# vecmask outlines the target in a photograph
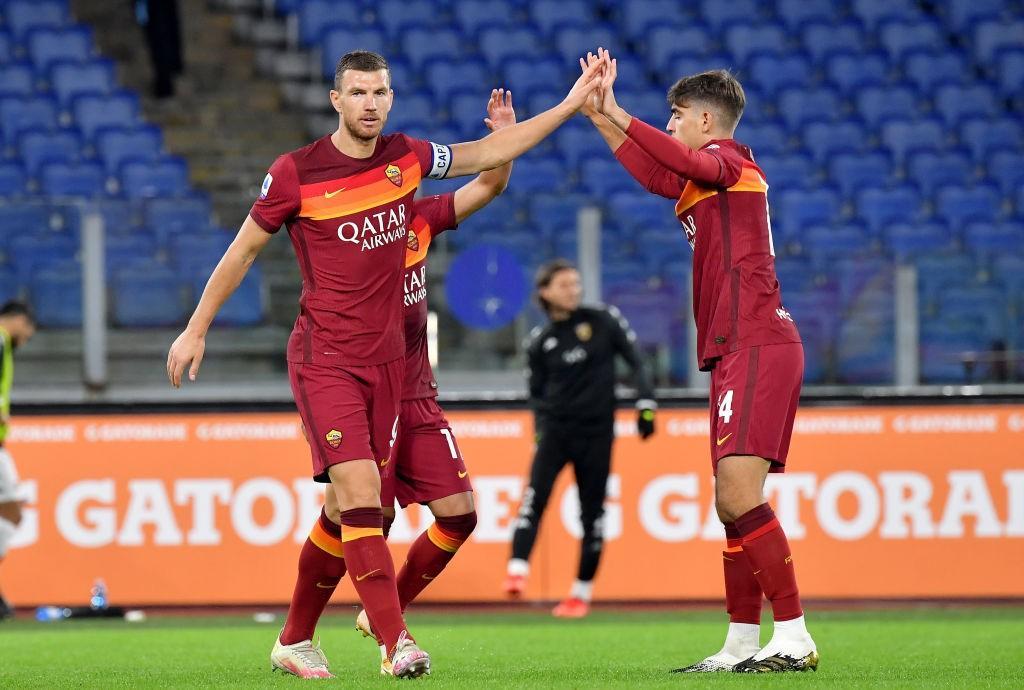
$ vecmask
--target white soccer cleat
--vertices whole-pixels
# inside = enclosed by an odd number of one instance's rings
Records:
[[[674,669],[671,673],[701,673],[732,672],[735,666],[745,659],[734,656],[723,651],[708,657],[698,662],[682,668]]]
[[[273,671],[280,670],[304,679],[330,679],[336,677],[330,673],[327,659],[319,645],[314,643],[310,640],[306,640],[290,645],[283,645],[278,637],[270,656]]]
[[[392,675],[398,678],[416,678],[430,673],[430,659],[428,654],[419,648],[417,644],[403,632],[391,656],[392,670]]]
[[[358,614],[355,623],[356,630],[360,632],[364,637],[373,638],[376,642],[376,636],[371,627],[365,609],[361,609]],[[383,645],[379,645],[381,656],[380,675],[392,675],[392,665],[391,661],[387,656],[386,649]]]
[[[816,671],[819,661],[819,657],[815,643],[806,629],[803,616],[789,621],[776,621],[772,638],[765,647],[735,668],[735,672],[754,673],[767,673]]]

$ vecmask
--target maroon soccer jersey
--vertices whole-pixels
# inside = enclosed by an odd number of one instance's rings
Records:
[[[762,171],[754,162],[748,147],[731,139],[711,141],[696,152],[634,117],[626,133],[629,138],[616,152],[617,159],[651,192],[678,199],[675,209],[693,251],[693,307],[697,328],[698,359],[702,370],[713,369],[716,360],[726,354],[751,346],[800,342],[800,336],[791,315],[783,308],[774,266],[774,254],[767,201],[768,186]]]
[[[421,198],[414,203],[406,257],[404,283],[404,324],[406,348],[405,362],[406,372],[402,400],[415,400],[437,396],[437,387],[429,360],[427,333],[427,320],[428,310],[426,298],[427,274],[427,254],[433,237],[446,230],[457,227],[454,206],[454,193]]]
[[[402,277],[414,195],[423,177],[443,178],[449,169],[450,148],[398,134],[379,136],[373,155],[364,159],[352,158],[337,150],[329,135],[276,159],[249,214],[261,228],[273,234],[285,223],[297,255],[303,279],[299,313],[288,346],[288,361],[353,366],[376,365],[403,357],[404,351],[403,331],[396,326],[402,318]]]

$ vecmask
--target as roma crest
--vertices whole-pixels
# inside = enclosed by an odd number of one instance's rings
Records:
[[[325,436],[326,442],[333,448],[338,448],[342,441],[342,432],[335,429],[331,429]]]
[[[581,342],[586,342],[590,340],[592,336],[592,326],[586,322],[582,322],[576,326],[575,331],[578,338]]]
[[[403,181],[402,170],[395,164],[393,163],[388,165],[385,171],[387,178],[398,187],[402,186]]]
[[[415,252],[419,252],[420,245],[418,237],[415,232],[410,231],[407,235],[407,247],[410,251]]]

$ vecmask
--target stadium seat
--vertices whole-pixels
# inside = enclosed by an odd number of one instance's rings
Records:
[[[1024,153],[1017,151],[1000,151],[992,154],[986,162],[985,168],[988,179],[994,184],[999,187],[1003,194],[1010,197],[1016,190],[1024,189]],[[1024,216],[1024,209],[1017,208],[1018,216]]]
[[[128,199],[140,199],[161,196],[166,197],[182,195],[188,190],[188,176],[186,164],[183,160],[172,157],[165,157],[156,162],[146,162],[128,161],[121,166],[121,190]]]
[[[438,59],[429,62],[424,69],[426,81],[430,86],[438,105],[446,104],[453,94],[465,90],[469,87],[476,89],[481,89],[488,84],[496,83],[493,79],[490,71],[482,60],[470,59]]]
[[[858,90],[856,97],[857,111],[867,124],[872,128],[876,128],[887,122],[916,116],[918,109],[916,92],[908,88],[894,87],[869,87]]]
[[[98,95],[85,95],[75,98],[71,107],[75,123],[87,140],[92,140],[101,128],[109,127],[132,128],[139,122],[139,99],[134,93],[122,90],[108,96]]]
[[[252,265],[239,286],[218,312],[213,322],[216,326],[239,327],[249,327],[257,325],[263,321],[262,273],[259,265]],[[194,304],[198,299],[214,266],[209,266],[204,270],[197,272],[192,282]]]
[[[688,52],[700,54],[710,52],[712,41],[706,28],[699,26],[682,25],[655,25],[644,37],[645,48],[643,55],[649,65],[656,70],[671,69],[673,55],[682,52]],[[599,39],[597,43],[587,35],[584,39],[588,46],[604,45]],[[585,48],[584,53],[593,48]]]
[[[3,138],[9,145],[13,145],[22,133],[34,129],[55,130],[58,125],[58,109],[56,104],[52,99],[44,97],[23,98],[19,97],[0,98],[0,130],[3,134]]]
[[[1006,222],[1002,223],[970,223],[963,229],[963,238],[965,247],[977,256],[993,256],[1019,254],[1024,253],[1024,224],[1019,222],[1013,223]]]
[[[52,162],[60,162],[71,163],[79,160],[82,146],[77,135],[69,131],[55,132],[40,130],[34,130],[24,133],[19,139],[18,146],[23,163],[30,175],[36,175],[43,163]]]
[[[907,53],[914,50],[930,50],[939,52],[947,47],[947,40],[943,30],[938,23],[927,21],[912,21],[899,20],[884,23],[879,29],[878,34],[880,43],[888,53],[890,59],[894,64],[900,62]]]
[[[968,223],[977,222],[990,222],[998,218],[1001,212],[1000,196],[997,189],[989,186],[978,186],[968,189],[955,185],[940,189],[936,194],[936,213],[954,227],[961,227]]]
[[[437,25],[439,17],[437,5],[429,0],[383,0],[378,3],[374,3],[374,14],[377,22],[385,31],[389,37],[395,38],[402,32],[413,27],[432,27]],[[350,6],[358,5],[353,2]]]
[[[71,238],[45,229],[37,232],[16,236],[8,244],[8,262],[19,277],[20,283],[25,283],[36,276],[45,265],[59,261],[74,261],[78,247],[77,243]]]
[[[970,80],[971,74],[966,58],[961,52],[950,49],[946,49],[941,52],[933,51],[920,51],[908,52],[903,63],[903,72],[907,79],[923,94],[931,94],[938,85],[953,83],[964,83]]]
[[[111,292],[113,296],[112,315],[114,324],[121,327],[138,328],[175,326],[185,321],[186,309],[181,281],[172,270],[153,261],[115,270],[111,285]]]
[[[964,361],[966,357],[986,351],[991,345],[973,324],[958,323],[944,320],[923,323],[920,336],[920,372],[923,383],[968,383],[968,376]]]
[[[853,0],[852,7],[853,12],[864,24],[870,30],[876,29],[881,22],[891,20],[912,20],[919,19],[921,15],[917,3],[912,0]]]
[[[787,41],[786,34],[781,27],[767,25],[741,23],[743,24],[731,25],[725,31],[724,43],[734,60],[738,64],[746,64],[753,53],[764,53],[781,55],[787,53]]]
[[[663,128],[669,117],[670,111],[666,99],[665,92],[651,88],[637,89],[622,89],[617,91],[618,102],[628,109],[630,113],[659,129]]]
[[[656,26],[671,24],[683,24],[692,23],[683,9],[682,4],[674,0],[625,0],[615,5],[619,14],[619,22],[629,37],[636,39],[644,37],[648,31]]]
[[[96,151],[109,174],[116,174],[125,162],[132,160],[154,161],[161,157],[162,141],[160,130],[153,126],[143,125],[132,129],[112,128],[101,130],[96,139]]]
[[[1005,96],[1020,98],[1020,94],[1024,91],[1024,50],[1007,49],[1000,52],[997,59],[996,74],[1000,93]]]
[[[29,32],[27,39],[28,55],[38,74],[45,74],[54,63],[61,61],[88,62],[93,55],[93,39],[91,29],[80,24],[57,29],[48,27],[35,29]]]
[[[851,197],[855,192],[868,187],[887,186],[893,176],[893,165],[890,157],[884,153],[876,152],[853,154],[841,154],[831,157],[828,167],[830,182],[838,188],[845,197]]]
[[[821,63],[830,55],[834,53],[863,53],[864,41],[863,30],[859,23],[849,22],[838,24],[832,21],[811,22],[800,31],[804,51],[808,53],[815,63]]]
[[[830,0],[777,0],[775,4],[775,14],[790,31],[796,30],[812,22],[829,22],[834,23],[839,17],[835,3]]]
[[[856,215],[865,221],[872,232],[878,234],[886,225],[894,223],[912,223],[922,218],[922,200],[919,192],[914,187],[905,186],[892,189],[865,188],[857,194]]]
[[[919,299],[926,312],[934,307],[940,292],[953,286],[974,285],[978,270],[972,256],[961,253],[950,252],[948,253],[924,253],[905,257],[906,263],[913,264],[917,269],[917,284]]]
[[[13,63],[5,65],[0,65],[0,98],[13,97],[28,97],[33,94],[35,86],[35,80],[31,66],[26,63]]]
[[[15,162],[0,162],[0,197],[16,197],[25,193],[27,188],[28,177],[23,167],[19,164]]]
[[[789,140],[785,131],[780,125],[772,123],[758,124],[748,123],[742,119],[737,129],[736,139],[749,146],[753,152],[756,158],[761,155],[776,155],[784,153],[789,147]]]
[[[981,20],[998,20],[1009,7],[1004,0],[950,0],[943,4],[945,22],[953,29],[962,32]]]
[[[527,57],[511,58],[504,63],[502,71],[504,78],[501,82],[504,87],[510,89],[515,93],[526,95],[537,89],[549,88],[554,84],[562,84],[567,82],[567,77],[561,60],[554,57],[531,56]]]
[[[1024,281],[1024,252],[1019,252],[1015,254],[1001,253],[993,257],[991,264],[994,283],[1003,285],[1013,316],[1024,324]],[[1024,349],[1024,341],[1018,339],[1015,345],[1020,349]]]
[[[813,186],[817,177],[814,164],[810,157],[802,154],[790,154],[782,156],[772,155],[757,156],[755,160],[764,173],[772,193],[779,191],[809,187]]]
[[[786,89],[780,92],[777,101],[778,115],[791,131],[797,131],[809,123],[819,121],[833,121],[839,116],[841,108],[840,98],[835,90],[823,87],[813,89],[795,88]]]
[[[951,126],[956,126],[968,118],[992,118],[998,110],[995,95],[990,87],[983,85],[965,86],[950,85],[939,87],[934,96],[936,112]]]
[[[612,195],[608,201],[609,217],[630,235],[645,231],[669,229],[673,235],[678,236],[678,222],[673,211],[673,202],[644,192],[623,191]]]
[[[387,53],[388,44],[383,30],[373,27],[362,27],[354,29],[346,25],[331,24],[324,27],[320,41],[321,67],[323,74],[329,81],[333,81],[339,57],[352,50],[361,49],[373,51],[383,54]]]
[[[892,296],[894,272],[894,266],[885,258],[874,255],[867,254],[862,256],[837,260],[830,266],[828,276],[833,280],[837,290],[839,303],[842,307],[855,313],[877,311],[881,306],[890,313],[892,309]]]
[[[530,196],[529,204],[530,223],[538,229],[544,236],[549,237],[560,234],[574,233],[577,221],[577,215],[580,208],[592,204],[593,200],[589,197],[582,195],[567,195],[541,193]]]
[[[82,309],[81,272],[78,263],[52,263],[41,268],[29,280],[29,298],[33,306],[37,322],[41,328],[80,328],[82,324]]]
[[[1017,19],[1016,21],[984,21],[977,23],[974,27],[974,40],[969,44],[973,47],[975,59],[982,64],[992,64],[999,51],[1006,48],[1020,48],[1020,36],[1024,34],[1024,20]]]
[[[106,189],[106,177],[101,166],[94,163],[83,163],[71,164],[59,162],[42,165],[40,174],[41,190],[50,197],[76,197],[93,198],[104,195]]]
[[[884,147],[888,149],[898,164],[903,164],[909,152],[917,150],[940,150],[945,147],[947,139],[946,130],[939,121],[930,120],[909,120],[888,122],[883,124],[881,130],[881,137]]]
[[[517,193],[533,193],[555,191],[560,191],[568,185],[568,177],[563,163],[556,158],[527,158],[518,160],[513,167],[512,177],[510,183],[510,188],[515,189]]]
[[[941,153],[930,151],[921,151],[910,155],[907,164],[908,179],[912,180],[925,194],[932,195],[940,186],[951,185],[971,186],[975,180],[974,166],[966,152],[952,151]]]
[[[191,232],[182,231],[169,236],[168,240],[169,256],[172,267],[182,276],[188,279],[208,278],[213,268],[217,264],[232,241],[232,235],[226,231],[205,229]]]
[[[157,250],[157,242],[149,234],[133,233],[128,235],[116,234],[107,238],[104,246],[106,269],[108,276],[116,276],[118,272],[140,262],[150,264],[154,263]]]
[[[328,26],[336,24],[346,24],[353,27],[361,26],[363,17],[362,11],[357,3],[339,3],[332,0],[303,0],[299,6],[297,15],[299,39],[304,44],[314,46],[320,43],[324,31]],[[335,63],[342,53],[334,53],[333,60]]]
[[[562,25],[583,21],[587,22],[593,19],[593,3],[582,0],[534,0],[529,3],[530,17],[535,25],[545,34],[553,35],[556,27],[561,28]]]
[[[576,68],[578,58],[593,50],[597,46],[616,45],[618,34],[616,29],[607,24],[591,23],[587,24],[578,23],[561,26],[553,37],[555,49],[566,65]],[[654,69],[660,69],[663,65],[653,65],[654,56],[649,53],[645,57]],[[622,68],[625,63],[618,63],[620,78],[623,74]],[[699,32],[699,29],[680,29],[684,31],[691,32]],[[677,49],[682,40],[678,37],[676,45]],[[687,36],[692,37],[694,33],[688,33]]]
[[[485,27],[489,25],[502,25],[509,27],[516,25],[514,3],[462,2],[453,3],[454,16],[462,31],[471,36],[475,36]]]
[[[37,201],[27,201],[25,202],[11,202],[0,204],[0,226],[3,230],[0,235],[3,239],[0,242],[13,238],[38,234],[49,230],[51,226],[50,209],[44,204]]]
[[[895,362],[894,326],[891,314],[872,312],[854,314],[842,323],[836,341],[836,373],[838,382],[848,384],[890,384],[894,382]]]
[[[606,197],[616,192],[627,190],[638,190],[643,189],[622,167],[617,161],[609,157],[601,157],[597,158],[588,158],[581,162],[581,184],[590,194],[600,197]]]
[[[16,274],[10,268],[0,265],[0,302],[6,302],[13,299],[17,299],[22,297],[22,286]]]
[[[758,54],[751,58],[749,66],[749,73],[752,79],[765,93],[772,94],[783,88],[790,87],[806,87],[811,83],[812,72],[809,60],[806,56],[799,54],[789,54],[782,56]]]
[[[896,260],[902,262],[912,258],[932,252],[949,250],[953,244],[955,236],[946,225],[939,223],[914,223],[910,224],[886,224],[883,228],[883,234],[887,249]]]
[[[694,74],[710,70],[725,69],[734,72],[738,71],[739,66],[731,56],[719,53],[697,54],[683,47],[681,51],[672,55],[670,59],[670,64],[661,72],[662,82],[671,84],[682,75]],[[620,63],[619,79],[622,75],[622,66],[627,63]]]
[[[859,152],[865,149],[867,137],[862,126],[855,121],[848,120],[837,124],[818,122],[811,123],[802,131],[803,148],[809,152],[816,163],[823,164],[834,155],[845,153]]]
[[[7,27],[17,42],[23,42],[30,30],[47,27],[55,28],[64,25],[68,20],[66,3],[61,0],[10,0],[4,8],[4,13]]]
[[[113,64],[108,60],[95,60],[85,63],[65,62],[55,63],[50,72],[50,81],[55,95],[62,106],[68,107],[76,96],[87,94],[108,95],[114,90]]]
[[[811,260],[813,264],[823,269],[837,259],[870,254],[873,250],[873,243],[871,237],[862,226],[845,225],[847,226],[809,227],[803,231],[801,243],[804,252]]]
[[[826,225],[838,218],[840,209],[840,198],[838,192],[826,187],[821,187],[810,190],[788,190],[781,193],[776,219],[789,236],[811,225]]]
[[[537,55],[544,52],[544,47],[538,34],[531,29],[523,28],[489,27],[481,31],[479,41],[480,49],[485,59],[492,68],[497,68],[510,58],[528,55]],[[461,51],[462,47],[460,42],[456,52]],[[464,3],[469,6],[474,3]]]
[[[827,59],[825,66],[825,72],[826,80],[837,87],[845,94],[855,94],[858,88],[869,87],[876,87],[888,81],[889,66],[884,56],[877,53],[851,52],[834,52]]]
[[[143,215],[145,224],[161,242],[175,235],[202,233],[210,229],[212,211],[209,201],[204,197],[188,197],[181,199],[171,199],[153,198],[146,202]]]
[[[555,135],[558,150],[566,162],[568,170],[578,170],[580,160],[589,156],[597,157],[610,154],[607,146],[592,126],[588,124],[581,126],[574,126],[570,124],[560,128]]]
[[[1024,146],[1024,130],[1019,120],[1011,117],[1005,117],[1000,119],[988,118],[967,120],[961,124],[959,134],[961,145],[970,149],[976,161],[984,163],[989,155],[1008,150],[1021,150]]]
[[[461,54],[464,44],[464,39],[458,31],[451,29],[410,28],[404,32],[402,38],[402,46],[403,52],[415,69],[421,69],[429,60],[437,58],[457,58]]]
[[[13,40],[8,32],[0,28],[0,64],[6,64],[14,59],[15,51]]]
[[[92,207],[98,212],[102,219],[107,233],[116,234],[125,234],[135,231],[137,225],[134,205],[126,200],[105,198],[93,202]]]
[[[404,132],[411,128],[433,122],[437,119],[437,109],[434,104],[434,99],[428,95],[417,94],[413,95],[404,95],[397,107],[393,108],[388,117],[387,130],[391,132],[399,131]],[[481,97],[481,111],[485,112],[486,101]]]
[[[720,33],[737,24],[748,22],[759,22],[759,3],[754,0],[734,0],[727,3],[723,3],[716,0],[701,0],[700,16],[713,31]]]
[[[449,119],[452,125],[462,133],[461,137],[474,139],[484,134],[484,128],[482,121],[486,114],[486,104],[489,92],[481,93],[459,93],[452,96],[449,107]]]

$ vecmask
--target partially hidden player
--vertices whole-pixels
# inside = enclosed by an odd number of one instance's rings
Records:
[[[727,610],[731,619],[723,650],[679,671],[775,672],[817,670],[818,651],[805,626],[791,551],[784,531],[762,492],[768,472],[784,472],[801,388],[804,359],[800,336],[791,315],[783,306],[774,267],[774,251],[767,202],[768,185],[749,148],[733,138],[746,101],[741,84],[727,71],[712,71],[680,78],[668,92],[670,137],[629,114],[615,102],[616,61],[604,50],[580,63],[587,69],[602,60],[606,65],[599,94],[592,98],[585,112],[626,170],[651,193],[677,200],[675,211],[693,251],[693,303],[700,369],[711,372],[710,409],[710,450],[716,482],[716,509],[725,527],[727,543],[723,556]],[[772,603],[774,634],[763,648],[758,644],[762,594]]]
[[[440,178],[472,174],[502,166],[536,145],[576,112],[598,84],[603,65],[590,66],[559,105],[532,118],[469,143],[445,145],[414,139],[400,133],[382,134],[394,98],[387,61],[376,53],[355,50],[339,59],[330,101],[339,115],[339,129],[301,149],[282,155],[273,163],[247,219],[210,278],[187,328],[170,347],[166,375],[177,388],[186,369],[194,381],[203,357],[206,333],[216,314],[272,235],[286,224],[303,277],[300,312],[288,344],[289,376],[298,411],[310,439],[314,481],[330,483],[340,508],[340,538],[355,588],[372,624],[385,643],[395,676],[414,678],[429,672],[430,658],[416,643],[405,623],[396,586],[394,566],[383,536],[380,463],[390,457],[399,412],[405,353],[402,300],[405,253],[414,195],[423,177]],[[271,655],[272,667],[302,677],[330,677],[325,655],[311,640],[278,638]]]

